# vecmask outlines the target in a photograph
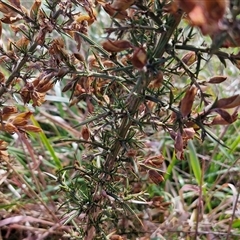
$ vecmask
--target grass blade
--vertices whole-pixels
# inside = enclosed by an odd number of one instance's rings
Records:
[[[192,141],[190,140],[188,144],[189,150],[189,157],[190,165],[192,169],[196,180],[199,185],[201,184],[201,167],[199,161],[199,159],[196,153],[196,150]]]
[[[57,156],[56,155],[54,150],[46,136],[44,132],[40,132],[39,134],[41,141],[45,147],[49,152],[54,162],[56,167],[58,170],[62,168],[62,166],[61,162]],[[39,123],[37,121],[32,114],[31,119],[32,121],[35,126],[40,127]]]

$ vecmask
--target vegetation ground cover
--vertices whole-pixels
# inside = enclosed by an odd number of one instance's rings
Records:
[[[186,1],[182,0],[164,1],[157,0],[131,1],[89,1],[85,0],[73,1],[63,0],[22,2],[11,0],[0,2],[1,21],[0,28],[1,43],[0,56],[1,135],[0,140],[0,238],[5,239],[141,239],[240,239],[239,191],[240,187],[240,143],[238,111],[240,103],[239,80],[239,19],[240,7],[238,1]]]

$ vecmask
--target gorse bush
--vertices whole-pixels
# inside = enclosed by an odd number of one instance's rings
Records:
[[[224,92],[224,96],[220,96],[213,90],[228,85],[229,77],[220,72],[210,74],[208,68],[211,64],[222,70],[239,68],[240,60],[238,49],[240,44],[239,25],[240,7],[238,1],[217,0],[213,1],[178,0],[168,1],[153,0],[139,1],[130,0],[96,1],[46,1],[36,0],[31,3],[10,0],[0,2],[1,21],[0,30],[1,35],[0,62],[1,129],[3,133],[0,156],[5,169],[9,169],[18,175],[19,181],[30,189],[31,199],[39,202],[53,218],[48,221],[59,222],[53,229],[60,229],[62,239],[178,239],[198,239],[209,239],[216,235],[229,239],[239,236],[239,212],[235,215],[238,203],[239,176],[230,182],[225,171],[222,179],[216,182],[212,174],[223,169],[209,160],[210,153],[198,155],[199,143],[206,141],[210,144],[208,150],[219,147],[229,159],[226,169],[231,163],[235,173],[239,172],[233,153],[238,148],[239,138],[231,145],[217,136],[217,129],[237,123],[240,95],[231,91]],[[30,187],[32,180],[24,179],[13,164],[14,157],[6,151],[12,134],[23,144],[26,156],[30,156],[34,165],[29,176],[37,183],[34,170],[47,176],[45,186],[53,186],[56,197],[52,203],[58,210],[53,214],[44,198],[49,193],[40,194],[43,190],[43,181],[35,188]],[[38,167],[39,149],[44,146],[46,166]],[[40,234],[37,230],[33,233],[41,239],[58,235],[47,230]],[[231,209],[229,199],[224,202],[224,194],[232,199]],[[45,127],[49,120],[53,122],[53,128]],[[47,121],[39,119],[39,113],[43,114]],[[218,154],[215,160],[220,162],[223,156]],[[173,169],[181,169],[182,174],[176,174]],[[55,142],[50,139],[53,135],[58,135]],[[221,215],[217,206],[223,206]],[[62,121],[56,121],[57,117],[62,116]],[[67,98],[69,103],[61,102]]]

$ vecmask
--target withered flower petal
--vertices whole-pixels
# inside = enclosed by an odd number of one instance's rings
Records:
[[[20,129],[21,130],[33,132],[41,132],[42,130],[42,129],[36,126],[32,125],[24,125],[26,126],[21,126]]]
[[[158,172],[156,170],[150,169],[148,172],[149,177],[153,183],[157,184],[157,185],[163,181],[164,181],[164,177]]]
[[[141,69],[146,65],[147,61],[147,54],[144,48],[142,47],[138,47],[140,48],[135,48],[134,52],[133,53],[133,57],[132,55],[131,61],[134,67]]]
[[[190,114],[192,108],[195,97],[197,93],[197,88],[194,86],[192,86],[188,88],[185,95],[181,101],[180,106],[180,111],[184,119],[186,117]]]
[[[216,104],[217,109],[218,108],[222,108],[227,109],[236,107],[240,105],[240,94],[236,94],[238,95],[235,95],[231,97],[219,99]]]

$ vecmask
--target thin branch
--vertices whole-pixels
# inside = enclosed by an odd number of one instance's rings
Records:
[[[0,97],[6,92],[8,88],[14,80],[16,76],[17,77],[18,77],[20,73],[21,69],[28,60],[29,58],[29,53],[31,53],[37,48],[38,44],[37,42],[34,42],[30,48],[29,47],[28,54],[25,54],[25,55],[22,59],[13,70],[11,74],[8,78],[5,84],[0,89]]]
[[[232,60],[240,60],[240,55],[238,54],[230,54],[222,51],[216,50],[212,51],[212,50],[213,49],[209,48],[196,47],[192,45],[174,45],[174,48],[177,49],[192,51],[194,51],[196,53],[206,53],[210,54],[215,55],[222,58]]]

